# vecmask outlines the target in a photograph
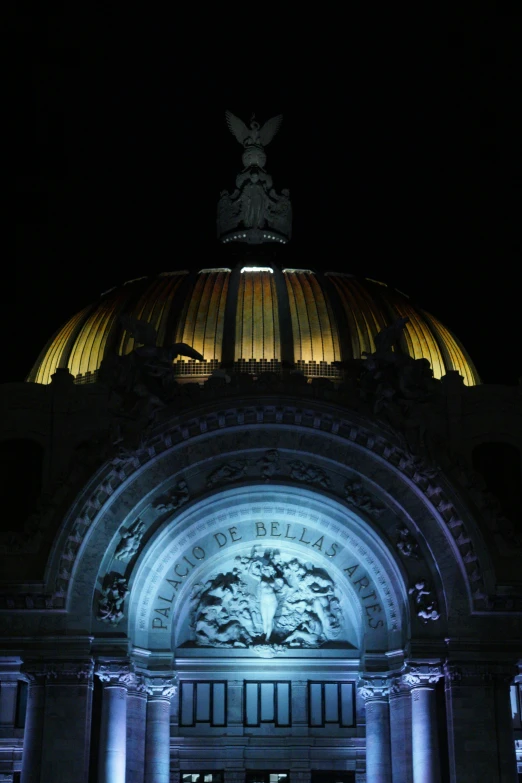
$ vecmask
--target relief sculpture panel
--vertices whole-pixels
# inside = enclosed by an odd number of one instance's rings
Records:
[[[199,646],[228,647],[245,647],[267,645],[314,648],[339,639],[342,635],[344,623],[339,594],[332,579],[325,570],[292,555],[286,555],[278,549],[253,546],[250,554],[236,557],[229,571],[212,574],[206,582],[195,585],[192,593],[190,622],[194,643]]]

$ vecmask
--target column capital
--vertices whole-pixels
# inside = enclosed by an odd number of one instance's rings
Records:
[[[366,702],[372,700],[387,700],[391,685],[390,679],[386,677],[374,677],[376,678],[360,679],[358,683],[358,695]]]
[[[444,676],[442,665],[438,664],[413,664],[408,666],[408,670],[402,674],[401,678],[404,685],[412,689],[419,687],[435,686],[440,679]]]
[[[447,684],[460,685],[481,685],[497,683],[503,683],[507,685],[514,682],[518,670],[516,665],[507,662],[459,661],[447,661],[444,665],[444,674]]]
[[[97,662],[95,669],[95,674],[104,685],[118,685],[126,687],[131,687],[136,682],[136,676],[131,665],[128,661],[119,659],[107,660]]]
[[[170,699],[177,692],[176,677],[173,675],[166,675],[156,676],[151,673],[147,674],[143,673],[141,676],[143,682],[138,686],[138,690],[143,690],[150,696],[158,698]]]

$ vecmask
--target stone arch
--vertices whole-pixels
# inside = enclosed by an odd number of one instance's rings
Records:
[[[107,575],[114,572],[131,582],[141,550],[127,562],[115,562],[116,547],[138,518],[145,522],[142,546],[146,546],[167,522],[219,490],[262,483],[268,487],[277,484],[309,489],[344,506],[378,534],[402,576],[405,589],[427,578],[438,600],[441,619],[436,624],[420,621],[412,614],[412,636],[441,638],[448,630],[450,622],[461,623],[463,615],[469,615],[472,602],[480,601],[481,585],[492,575],[489,560],[471,514],[456,498],[449,481],[442,475],[433,476],[418,462],[412,461],[378,429],[365,429],[360,421],[338,420],[323,411],[294,413],[292,422],[264,422],[269,405],[262,415],[256,407],[255,420],[244,421],[249,411],[235,409],[233,424],[230,411],[218,415],[215,411],[191,420],[185,426],[165,424],[146,448],[104,466],[88,484],[66,518],[48,565],[47,579],[58,605],[68,609],[68,627],[76,632],[92,630],[91,612]],[[405,558],[396,550],[397,526],[404,526],[418,548],[419,558]],[[159,500],[176,493],[181,481],[185,483],[187,495],[178,509],[161,510]],[[277,452],[277,466],[270,464],[269,454]],[[120,636],[127,631],[126,620],[117,628]],[[416,609],[410,598],[410,612]]]
[[[342,598],[343,621],[350,626],[348,637],[342,639],[344,648],[358,651],[377,652],[403,648],[410,632],[406,593],[400,570],[376,533],[355,513],[344,508],[340,503],[314,491],[296,486],[258,484],[220,491],[180,513],[174,521],[167,521],[145,548],[136,565],[130,580],[129,623],[128,632],[137,646],[152,649],[164,649],[167,643],[174,649],[187,641],[188,607],[191,590],[195,583],[227,568],[235,558],[257,546],[259,550],[279,550],[283,558],[313,563],[316,568],[329,571]]]

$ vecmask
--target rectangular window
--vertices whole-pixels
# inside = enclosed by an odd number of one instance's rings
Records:
[[[244,718],[246,726],[257,727],[264,723],[270,723],[277,727],[287,727],[291,725],[291,685],[289,681],[271,682],[258,682],[246,681],[244,689]]]
[[[328,725],[337,725],[342,728],[350,728],[355,726],[355,686],[353,682],[340,682],[334,683],[309,681],[308,686],[309,726],[313,728],[322,728]]]
[[[514,685],[510,686],[511,708],[513,722],[514,728],[518,729],[521,728],[522,723],[521,718],[521,710],[520,687],[519,683]]]
[[[181,783],[223,783],[223,772],[207,772],[181,772]]]
[[[189,727],[199,724],[207,724],[212,727],[226,727],[227,705],[227,693],[226,682],[222,681],[201,682],[197,681],[181,681],[180,686],[180,726]]]

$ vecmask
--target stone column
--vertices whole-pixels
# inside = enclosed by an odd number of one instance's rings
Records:
[[[389,696],[392,779],[393,783],[413,783],[412,750],[412,715],[410,689],[400,676],[393,680]]]
[[[21,668],[28,683],[28,697],[24,736],[21,776],[21,783],[40,783],[40,774],[42,754],[45,696],[45,686],[46,678],[42,665],[38,668],[28,665]]]
[[[135,682],[129,686],[127,694],[127,736],[126,767],[126,783],[143,783],[145,771],[145,748],[147,704],[147,694],[142,677],[138,675]]]
[[[170,699],[176,691],[173,677],[151,677],[144,677],[144,683],[148,694],[145,754],[145,783],[169,783],[170,777]]]
[[[413,779],[414,783],[440,783],[440,761],[438,741],[438,729],[436,711],[436,699],[435,688],[438,681],[442,676],[442,671],[440,667],[435,665],[410,666],[409,672],[402,677],[411,689],[412,735],[412,753]]]
[[[127,719],[127,687],[134,681],[134,676],[128,663],[120,661],[106,661],[99,663],[96,668],[96,673],[103,685],[101,725],[100,731],[98,775],[99,783],[125,783],[126,771]]]
[[[475,661],[471,662],[448,662],[444,666],[450,771],[450,783],[474,783],[479,780],[486,780],[490,783],[516,783],[518,778],[509,697],[509,688],[515,674],[515,668],[504,664]]]
[[[84,783],[88,782],[93,680],[93,662],[73,660],[54,663],[45,665],[46,676],[43,735],[40,781],[58,781],[62,783]]]
[[[364,699],[366,708],[366,779],[372,783],[391,783],[392,779],[390,733],[390,724],[388,694],[388,680],[381,678],[376,678],[371,680],[364,680],[359,689],[359,695]]]

